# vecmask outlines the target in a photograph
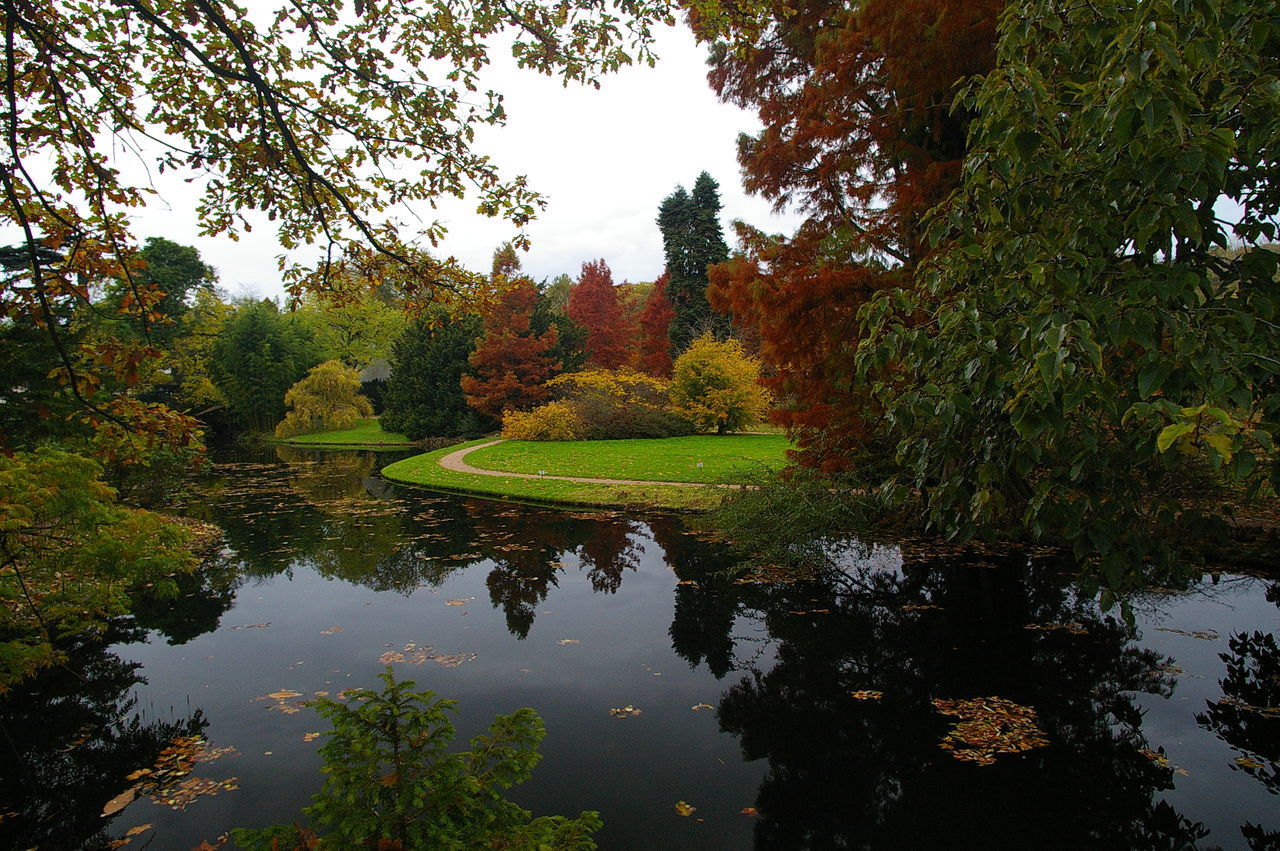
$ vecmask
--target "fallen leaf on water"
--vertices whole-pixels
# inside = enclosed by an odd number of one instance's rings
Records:
[[[752,807],[743,807],[739,812],[740,815],[745,815],[749,817],[756,817],[758,814],[756,808]]]
[[[609,713],[612,717],[623,718],[638,716],[642,711],[629,704],[621,708],[613,708],[609,709]]]
[[[691,707],[692,710],[696,711],[712,709],[714,708],[710,705],[705,703],[700,703]]]
[[[1262,763],[1245,756],[1234,758],[1234,762],[1246,769],[1256,770],[1264,767]]]
[[[850,693],[854,699],[861,700],[880,700],[884,695],[883,691],[875,690],[858,690]]]
[[[1035,709],[999,697],[984,697],[971,699],[953,700],[933,699],[932,704],[941,713],[962,718],[939,743],[940,747],[951,752],[955,758],[983,765],[994,764],[996,754],[1016,753],[1048,745],[1048,741],[1038,724]]]
[[[281,691],[270,693],[265,697],[275,700],[285,700],[303,696],[299,692],[288,690],[281,690]]]
[[[1088,634],[1088,630],[1081,625],[1074,622],[1069,623],[1047,622],[1046,623],[1028,624],[1024,625],[1024,629],[1036,631],[1064,631],[1074,635],[1083,635]]]
[[[474,597],[463,599],[451,599],[446,601],[446,604],[450,606],[461,606],[466,605],[467,602],[474,601]]]
[[[153,828],[152,824],[148,823],[133,827],[126,831],[125,836],[130,838]]]
[[[322,635],[330,635],[334,634],[343,630],[343,627],[339,626],[334,626],[327,630],[320,631]]]
[[[269,628],[271,624],[270,622],[265,622],[263,623],[233,626],[232,630],[253,629],[260,629]]]
[[[303,739],[304,742],[310,742],[320,737],[323,734],[319,732],[309,732],[304,734]]]
[[[689,817],[697,808],[682,800],[673,805],[677,814],[683,817]]]
[[[699,584],[694,580],[682,580],[677,582],[677,586],[690,586]]]
[[[134,786],[127,789],[116,796],[106,803],[102,811],[102,816],[107,817],[116,813],[128,806],[137,797],[138,787]]]
[[[902,611],[911,612],[918,611],[941,610],[941,606],[929,604],[918,604],[916,605],[903,605],[901,608]]]
[[[565,645],[576,645],[581,642],[577,639],[561,639],[557,641],[557,644],[564,646]]]
[[[1216,631],[1212,630],[1198,631],[1187,631],[1174,628],[1156,627],[1157,631],[1162,631],[1203,640],[1216,640],[1220,638],[1220,634]]]

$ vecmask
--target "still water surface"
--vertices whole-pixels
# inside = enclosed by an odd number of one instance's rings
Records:
[[[320,784],[320,720],[301,700],[376,683],[385,668],[458,702],[459,745],[497,715],[531,705],[547,724],[541,764],[512,798],[537,814],[602,812],[601,848],[1258,847],[1280,826],[1280,716],[1257,710],[1280,703],[1280,654],[1276,647],[1280,582],[1243,576],[1206,577],[1187,592],[1157,591],[1131,601],[1135,623],[1102,613],[1050,565],[1008,556],[854,547],[844,568],[807,582],[743,583],[720,578],[731,563],[720,547],[688,533],[678,518],[564,511],[392,489],[375,472],[397,455],[279,451],[219,459],[204,499],[190,507],[227,530],[225,559],[175,600],[147,604],[113,647],[87,652],[77,673],[57,672],[0,706],[5,734],[21,754],[1,768],[0,847],[80,848],[101,826],[100,811],[177,734],[199,731],[222,757],[198,764],[190,778],[207,781],[181,811],[141,796],[109,821],[110,838],[147,824],[125,847],[189,848],[235,827],[295,821]],[[957,719],[938,713],[932,700],[998,696],[1035,709],[1049,745],[983,765],[958,760],[938,745]],[[640,714],[615,718],[608,710],[631,706]],[[675,812],[678,800],[697,808],[689,817]]]

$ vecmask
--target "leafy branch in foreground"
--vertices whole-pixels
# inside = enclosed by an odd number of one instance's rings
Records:
[[[456,733],[446,714],[455,709],[457,702],[437,697],[433,691],[414,692],[413,680],[396,681],[391,668],[379,676],[386,684],[381,691],[363,691],[350,696],[350,706],[326,697],[312,703],[333,726],[323,748],[325,784],[304,812],[326,832],[321,835],[297,825],[232,831],[237,844],[247,849],[379,847],[397,848],[595,849],[591,834],[602,826],[597,812],[583,812],[575,820],[559,816],[532,818],[531,813],[502,797],[502,791],[528,779],[540,758],[537,748],[546,733],[539,715],[528,707],[495,719],[487,732],[471,739],[471,750],[452,754],[446,750]]]

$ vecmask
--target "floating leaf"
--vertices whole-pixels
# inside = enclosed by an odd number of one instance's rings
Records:
[[[130,837],[135,836],[153,828],[153,824],[147,823],[128,829],[125,834],[126,837]]]
[[[300,697],[303,695],[299,692],[288,690],[281,690],[281,691],[270,693],[265,697],[275,700],[285,700]]]
[[[756,808],[752,807],[743,807],[739,812],[740,815],[744,815],[750,817],[757,817],[758,813]]]
[[[1234,759],[1235,763],[1248,770],[1255,770],[1263,768],[1263,764],[1251,758],[1245,756],[1241,756]]]
[[[704,703],[698,703],[690,708],[695,711],[714,709],[711,705]]]
[[[998,697],[986,697],[963,700],[933,699],[932,704],[941,713],[962,718],[939,744],[941,748],[951,751],[955,758],[983,765],[994,764],[996,754],[1020,752],[1047,745],[1048,741],[1038,724],[1035,709]]]
[[[309,732],[304,734],[303,739],[304,742],[311,742],[320,737],[323,734],[319,732]]]
[[[327,630],[320,631],[322,635],[330,635],[334,634],[343,630],[343,627],[339,626],[334,626]]]
[[[561,639],[556,642],[561,646],[572,645],[576,645],[581,642],[577,639]]]
[[[1172,628],[1156,627],[1157,631],[1162,631],[1203,640],[1217,640],[1221,637],[1218,632],[1213,630],[1197,631],[1186,631],[1179,629]]]
[[[609,714],[613,717],[621,718],[634,717],[641,714],[641,710],[629,704],[621,708],[613,708],[609,709]]]
[[[233,626],[232,630],[255,629],[263,629],[268,628],[272,625],[269,621],[263,623]]]
[[[102,813],[102,817],[108,817],[122,810],[135,800],[137,796],[139,786],[130,787],[113,798],[105,804]]]
[[[854,699],[861,700],[879,700],[883,698],[884,692],[877,690],[858,690],[850,693]]]
[[[682,800],[673,805],[677,814],[683,817],[687,817],[693,814],[697,808]]]

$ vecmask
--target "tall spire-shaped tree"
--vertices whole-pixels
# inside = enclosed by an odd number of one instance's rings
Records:
[[[719,221],[719,185],[705,170],[697,178],[692,195],[679,185],[660,205],[657,223],[662,234],[667,271],[669,278],[666,295],[676,314],[670,326],[671,354],[680,354],[691,341],[706,330],[718,337],[727,337],[730,331],[729,319],[714,312],[707,302],[708,266],[726,261],[730,255]]]

